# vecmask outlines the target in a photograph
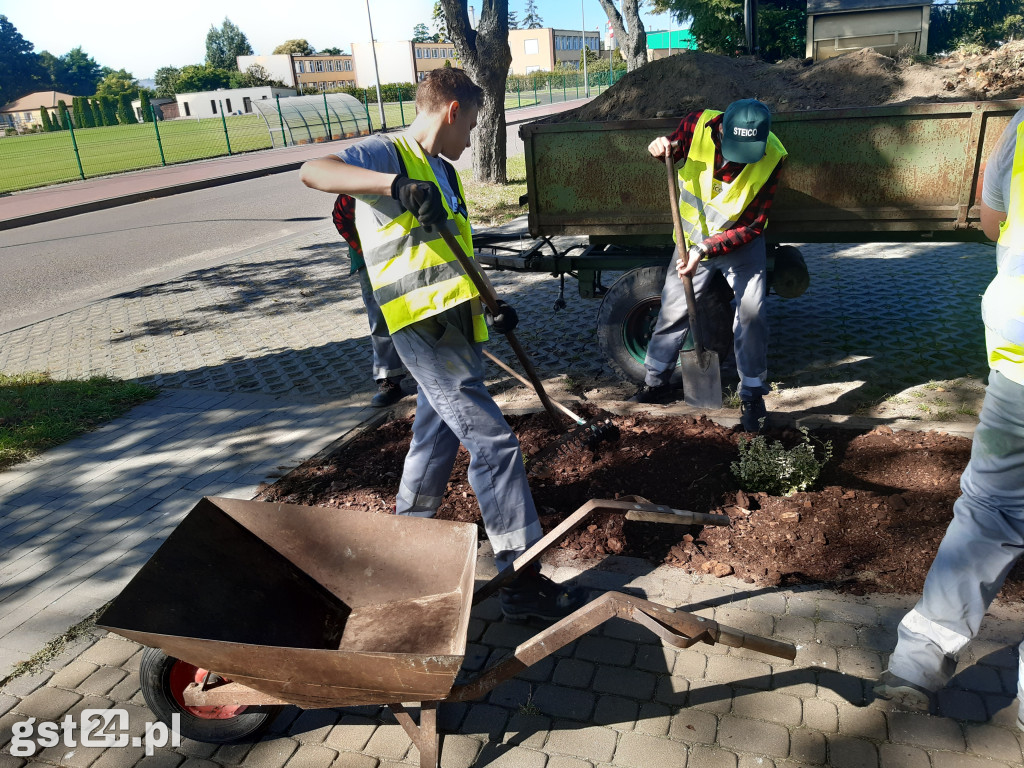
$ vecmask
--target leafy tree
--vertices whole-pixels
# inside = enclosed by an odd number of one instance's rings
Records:
[[[1022,37],[1024,33],[1024,3],[1019,0],[948,0],[932,6],[929,28],[929,48],[936,52],[949,51],[964,45],[973,45],[989,47],[1008,40]]]
[[[127,93],[122,93],[118,96],[117,117],[118,122],[124,125],[132,125],[138,122],[133,112],[131,104],[131,96]]]
[[[237,57],[243,55],[253,55],[253,50],[244,33],[226,17],[220,29],[212,25],[206,37],[206,64],[216,69],[237,70]]]
[[[181,70],[173,66],[166,66],[157,69],[154,76],[155,86],[155,96],[158,98],[173,98],[177,92],[178,84],[181,74]]]
[[[187,65],[181,69],[177,85],[176,93],[189,93],[207,91],[230,87],[231,71],[217,68],[207,65]]]
[[[509,30],[518,29],[519,25],[516,12],[512,10],[509,10],[508,15],[508,26]]]
[[[278,80],[274,80],[266,69],[258,64],[254,63],[241,73],[230,73],[230,87],[235,88],[243,88],[267,86],[271,86],[281,88],[287,87],[284,83]]]
[[[448,27],[445,8],[441,0],[435,0],[432,16],[432,20],[435,31],[435,34],[433,38],[435,42],[452,42],[448,34]]]
[[[85,97],[78,97],[80,105],[82,120],[81,127],[88,128],[92,128],[96,125],[89,99]]]
[[[306,39],[290,39],[273,49],[273,55],[284,54],[291,54],[307,56],[312,55],[316,52]]]
[[[94,93],[104,73],[103,68],[79,46],[60,57],[55,56],[47,51],[39,53],[41,66],[46,70],[50,85],[54,89],[77,95],[85,95]]]
[[[336,56],[341,55],[345,55],[341,48],[334,47],[320,49],[320,53],[326,55],[334,55]]]
[[[84,128],[85,124],[84,113],[82,104],[83,98],[75,96],[72,102],[72,111],[74,124],[76,128]]]
[[[63,129],[67,129],[70,122],[70,118],[68,108],[64,100],[59,100],[57,114],[58,114],[59,126]]]
[[[526,0],[525,13],[521,28],[528,29],[532,29],[543,28],[544,24],[536,7],[534,0]]]
[[[44,132],[52,132],[54,129],[49,116],[48,108],[40,106],[40,121],[41,127]]]
[[[507,76],[512,58],[508,40],[508,0],[483,0],[481,12],[476,30],[470,26],[468,14],[468,0],[440,0],[446,20],[446,32],[467,72],[484,91],[484,98],[478,117],[478,125],[472,142],[474,176],[477,181],[507,183],[506,164],[506,129],[504,115],[504,104]]]
[[[5,15],[0,15],[0,105],[10,102],[34,90],[40,85],[45,85],[48,81],[47,74],[40,64],[38,55],[34,53],[34,45],[23,38],[14,25],[10,23]]]
[[[140,101],[140,110],[145,123],[153,122],[153,116],[150,102],[149,89],[142,88],[139,95]]]
[[[627,64],[627,69],[632,71],[647,63],[647,51],[646,32],[639,14],[639,0],[622,0],[622,14],[617,10],[612,0],[598,0],[606,14]],[[701,0],[692,0],[697,3]]]
[[[413,43],[433,42],[433,37],[425,23],[419,23],[414,27],[412,41]]]
[[[104,95],[99,97],[99,102],[101,107],[102,117],[102,124],[105,126],[113,126],[118,124],[116,109],[116,101],[112,96]]]
[[[690,29],[700,50],[727,55],[746,52],[746,36],[743,17],[744,13],[743,0],[654,0],[654,12],[669,12],[680,22],[691,20]],[[758,25],[757,34],[759,54],[772,61],[788,57],[803,57],[805,49],[806,21],[806,0],[762,0],[758,8]]]
[[[139,84],[132,74],[123,69],[115,70],[104,68],[103,77],[96,88],[96,95],[103,96],[109,96],[116,99],[123,93],[129,94],[133,99],[138,92]]]
[[[89,101],[92,117],[92,122],[93,126],[99,127],[104,125],[103,112],[99,100],[93,99]]]

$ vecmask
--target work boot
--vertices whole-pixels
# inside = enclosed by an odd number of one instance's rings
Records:
[[[872,691],[877,697],[894,702],[898,706],[904,709],[926,713],[930,711],[934,694],[926,689],[897,676],[887,670],[882,673]]]
[[[397,402],[407,395],[401,386],[401,382],[405,377],[403,376],[391,377],[383,379],[377,381],[378,387],[378,391],[371,400],[371,406],[377,408],[387,407]]]
[[[556,621],[572,613],[586,603],[586,591],[577,587],[569,587],[558,584],[540,573],[539,567],[534,565],[515,578],[508,586],[501,588],[499,595],[500,604],[506,622],[519,623],[531,618],[535,618],[547,621]]]
[[[671,389],[671,385],[667,384],[654,386],[643,384],[631,398],[629,398],[629,402],[652,404],[658,403],[661,404],[666,403],[672,398]]]
[[[744,431],[749,432],[759,432],[761,428],[763,419],[767,417],[767,410],[762,395],[742,396],[740,405],[741,415],[741,424]]]

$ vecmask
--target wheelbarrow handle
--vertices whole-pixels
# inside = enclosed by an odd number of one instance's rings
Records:
[[[796,649],[792,644],[774,640],[756,635],[752,635],[736,629],[718,624],[716,641],[730,647],[743,648],[790,660],[795,659]]]

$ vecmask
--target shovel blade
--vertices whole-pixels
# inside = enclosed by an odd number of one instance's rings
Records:
[[[679,357],[684,389],[684,402],[691,407],[713,410],[721,409],[723,405],[720,367],[717,352],[704,349],[704,365],[702,365],[696,350],[691,349],[681,352]]]

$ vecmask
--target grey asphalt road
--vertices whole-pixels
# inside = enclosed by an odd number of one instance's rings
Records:
[[[66,312],[97,300],[217,264],[248,249],[267,245],[276,240],[327,224],[334,198],[307,188],[298,180],[298,172],[288,172],[0,232],[0,334]]]

